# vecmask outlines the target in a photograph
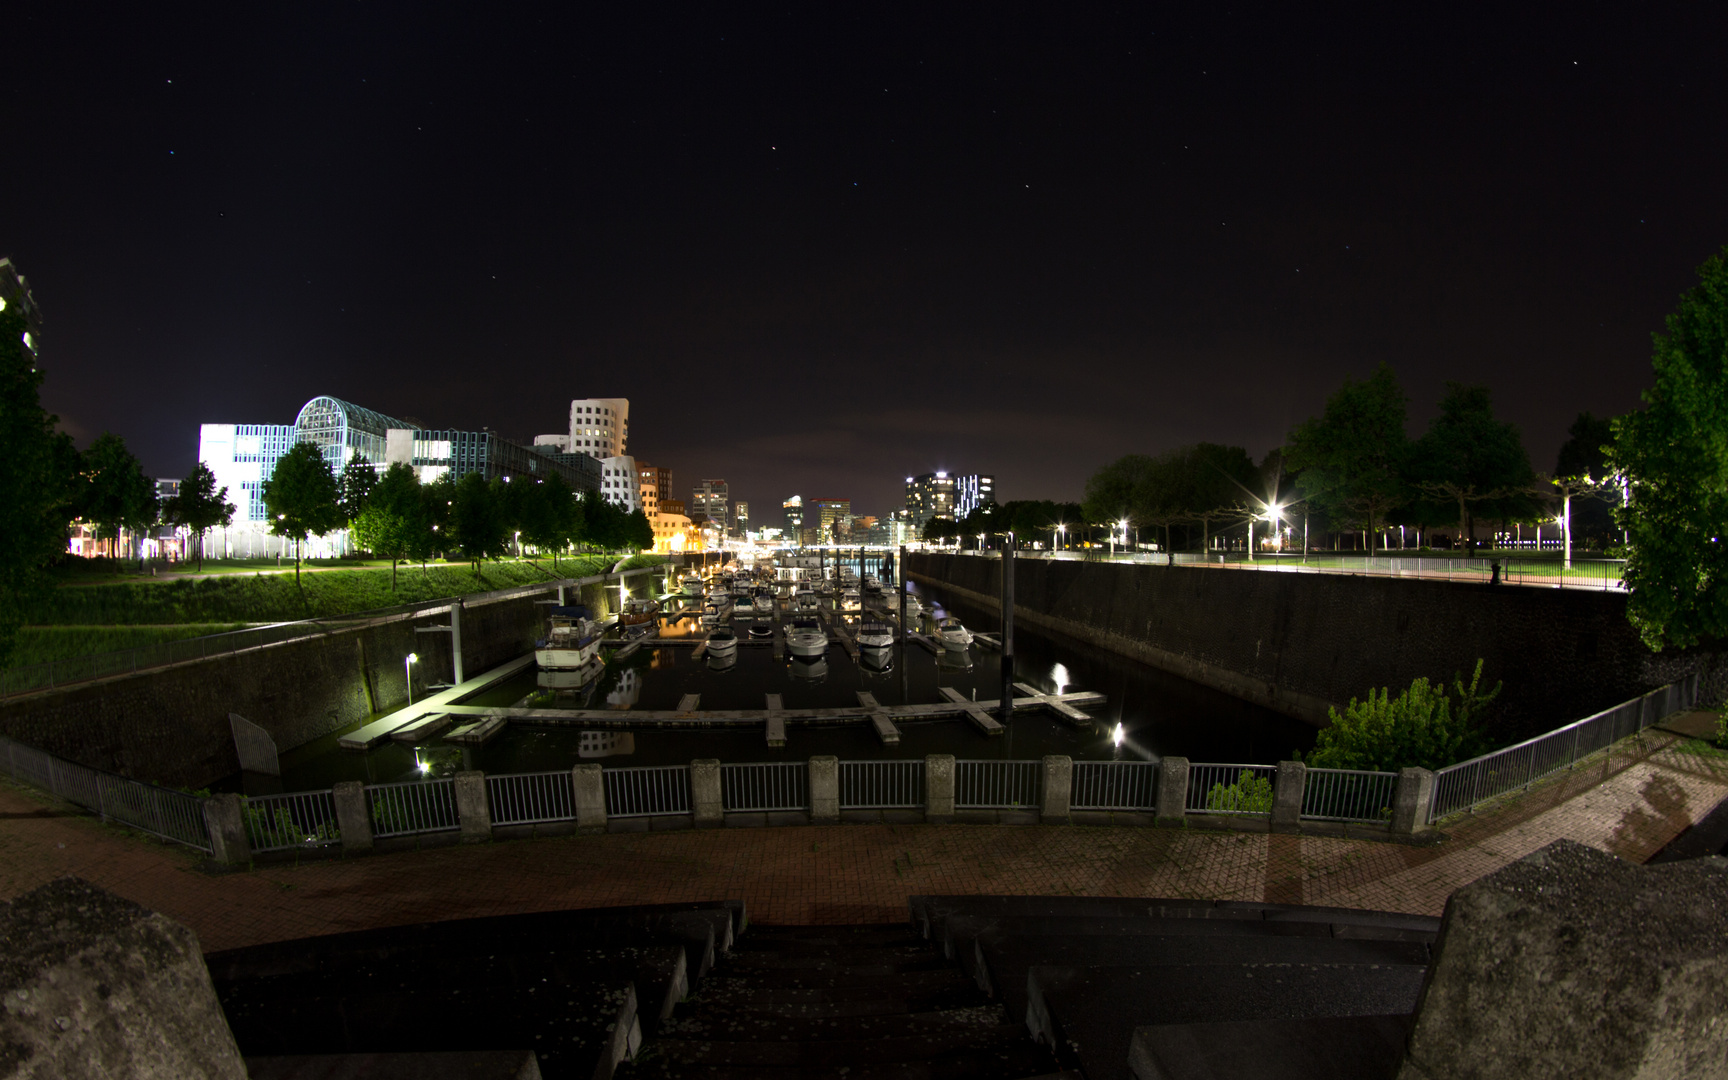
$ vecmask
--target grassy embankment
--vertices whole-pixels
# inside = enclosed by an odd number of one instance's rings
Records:
[[[607,572],[617,561],[616,555],[560,558],[556,574],[549,559],[481,563],[478,575],[468,563],[438,563],[400,567],[394,591],[388,565],[333,568],[300,575],[258,572],[190,575],[172,580],[154,580],[136,575],[69,574],[38,609],[30,613],[7,666],[20,666],[228,631],[247,625],[340,615],[567,578],[577,578]],[[654,556],[634,556],[625,566],[630,569],[664,561]]]

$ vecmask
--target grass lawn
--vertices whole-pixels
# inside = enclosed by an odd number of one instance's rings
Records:
[[[609,570],[618,557],[601,555],[560,559],[554,574],[551,560],[482,562],[478,575],[468,563],[433,563],[423,570],[417,563],[399,568],[397,589],[392,591],[389,565],[357,569],[348,567],[301,575],[254,572],[201,575],[163,581],[134,575],[118,580],[86,574],[70,575],[40,608],[26,614],[25,623],[37,626],[154,626],[276,622],[346,614],[559,579],[589,576]],[[634,556],[625,568],[658,564],[664,560],[654,556]]]
[[[157,644],[161,642],[228,632],[242,628],[243,624],[217,623],[165,626],[34,626],[22,628],[6,667],[22,667],[93,654],[111,652]]]

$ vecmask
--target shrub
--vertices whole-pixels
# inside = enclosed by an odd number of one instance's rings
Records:
[[[1385,771],[1396,771],[1407,766],[1437,769],[1477,755],[1485,749],[1479,721],[1480,712],[1496,698],[1503,687],[1499,682],[1487,693],[1480,691],[1483,662],[1480,658],[1468,686],[1455,674],[1452,694],[1440,683],[1432,683],[1424,676],[1394,698],[1387,688],[1369,691],[1365,702],[1352,699],[1342,716],[1336,709],[1329,710],[1331,724],[1319,733],[1314,750],[1306,758],[1312,767]]]
[[[1228,785],[1218,781],[1207,794],[1205,806],[1208,811],[1254,813],[1270,813],[1273,803],[1273,784],[1271,780],[1259,776],[1252,771],[1243,769],[1234,784]]]

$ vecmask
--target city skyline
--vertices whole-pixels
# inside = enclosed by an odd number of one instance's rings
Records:
[[[1485,384],[1545,470],[1575,414],[1627,412],[1650,381],[1648,337],[1728,231],[1715,186],[1728,83],[1713,55],[1728,26],[1723,10],[1499,14],[1490,34],[1464,13],[1381,12],[1368,19],[1238,5],[1227,11],[994,13],[989,19],[885,7],[858,21],[824,13],[701,13],[674,23],[631,11],[339,15],[115,11],[97,27],[74,10],[36,9],[16,23],[14,159],[0,186],[0,253],[28,275],[42,314],[43,398],[82,446],[105,429],[122,435],[154,476],[182,476],[195,459],[199,423],[280,415],[317,394],[391,405],[428,426],[491,430],[517,442],[557,428],[576,394],[609,393],[635,402],[629,451],[688,477],[727,476],[735,499],[773,506],[791,492],[847,492],[859,509],[885,514],[906,475],[994,469],[1001,499],[1076,499],[1092,471],[1117,457],[1207,440],[1265,453],[1344,381],[1391,362],[1412,398],[1411,434],[1422,432],[1449,379]],[[713,398],[737,405],[751,421],[717,436],[691,412]]]

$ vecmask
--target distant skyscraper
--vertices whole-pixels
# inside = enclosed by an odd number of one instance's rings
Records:
[[[734,504],[733,513],[736,524],[736,530],[741,537],[747,532],[749,525],[749,516],[748,503],[744,501],[739,501]]]
[[[920,528],[933,518],[955,520],[955,482],[945,471],[906,478],[906,513],[916,528]]]
[[[842,533],[849,526],[851,517],[850,499],[818,499],[813,502],[822,541],[829,542],[836,538],[835,526],[840,524]]]
[[[645,497],[648,485],[652,485],[656,495],[656,503],[662,503],[668,499],[674,498],[673,473],[671,469],[656,466],[638,461],[637,467],[639,479],[642,483]]]
[[[728,520],[729,487],[725,479],[704,479],[694,488],[691,506],[691,516],[703,515],[724,533]]]
[[[800,495],[794,495],[783,502],[784,526],[789,536],[797,537],[804,524],[804,511],[803,502]]]
[[[968,474],[954,478],[955,512],[957,518],[964,518],[984,503],[994,502],[994,475]]]

